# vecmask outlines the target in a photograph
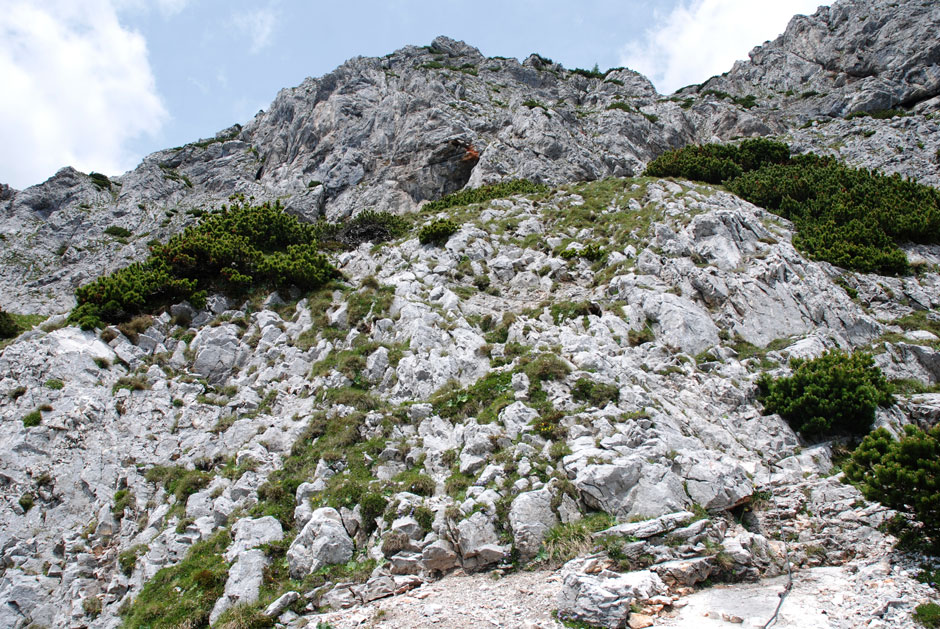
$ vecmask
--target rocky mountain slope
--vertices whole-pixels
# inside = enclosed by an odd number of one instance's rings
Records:
[[[468,45],[443,38],[378,59],[353,59],[326,76],[281,92],[268,111],[211,139],[149,155],[137,169],[112,180],[64,169],[39,187],[0,193],[0,292],[4,311],[54,315],[0,352],[0,627],[106,627],[215,622],[223,626],[472,626],[555,626],[555,615],[601,626],[701,626],[743,620],[763,627],[766,606],[738,610],[706,585],[793,574],[796,585],[777,626],[913,627],[912,610],[938,593],[915,578],[926,559],[899,552],[883,526],[894,514],[843,482],[832,460],[840,444],[806,441],[756,399],[759,376],[789,374],[788,359],[816,357],[828,349],[869,350],[886,377],[909,385],[892,406],[878,410],[876,426],[936,425],[940,404],[940,380],[940,251],[934,244],[903,247],[919,273],[898,277],[856,273],[806,258],[793,244],[793,224],[716,186],[640,176],[645,164],[665,150],[694,142],[776,133],[799,151],[818,151],[936,185],[940,137],[933,111],[937,10],[929,3],[844,2],[792,22],[786,33],[723,76],[665,99],[634,71],[572,72],[534,54],[525,61],[485,58]],[[341,221],[366,209],[406,214],[414,227],[400,237],[330,254],[343,279],[313,292],[287,291],[235,299],[211,294],[203,308],[184,303],[125,325],[87,332],[64,324],[76,286],[145,256],[148,241],[166,239],[236,193],[281,201],[292,215]],[[434,210],[421,203],[456,191],[520,177],[547,184],[541,191]],[[446,218],[458,228],[443,245],[421,244],[419,227]],[[915,105],[918,113],[887,118],[844,114]],[[802,604],[816,588],[826,610]]]

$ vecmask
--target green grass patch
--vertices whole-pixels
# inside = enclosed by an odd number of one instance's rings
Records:
[[[438,200],[427,203],[421,210],[428,212],[435,212],[451,208],[486,202],[495,199],[504,198],[520,194],[529,194],[548,191],[548,186],[533,183],[529,180],[518,179],[461,191],[446,196]]]
[[[593,538],[593,534],[616,525],[615,517],[605,513],[596,513],[566,524],[558,524],[547,531],[543,543],[543,547],[539,557],[548,562],[555,565],[560,565],[573,558],[590,552],[596,547]]]
[[[611,385],[593,381],[587,378],[579,378],[572,388],[572,396],[574,400],[592,405],[598,407],[603,407],[609,402],[618,403],[620,396],[620,389],[615,385]]]
[[[33,427],[40,425],[42,419],[40,410],[36,410],[32,411],[23,417],[22,420],[23,426],[28,428]]]
[[[178,466],[154,466],[146,471],[145,478],[148,482],[162,485],[168,494],[175,496],[178,504],[184,505],[189,496],[205,488],[211,482],[212,474],[201,470],[189,469]]]
[[[207,627],[210,613],[217,599],[222,595],[229,567],[222,555],[231,541],[227,531],[220,531],[208,539],[192,546],[183,561],[175,565],[161,569],[144,586],[137,597],[122,614],[123,626],[129,629],[168,629],[182,627]]]
[[[43,322],[46,318],[45,316],[36,314],[28,315],[23,315],[6,312],[0,309],[0,349],[2,349],[11,343],[14,338],[38,325]]]
[[[450,419],[465,419],[474,415],[481,424],[494,421],[500,411],[515,400],[511,386],[512,372],[504,371],[502,372],[492,372],[466,388],[458,388],[455,384],[447,385],[430,398],[435,412],[443,417]]]
[[[913,615],[914,620],[921,625],[930,629],[940,628],[940,605],[931,602],[922,604],[917,606]]]

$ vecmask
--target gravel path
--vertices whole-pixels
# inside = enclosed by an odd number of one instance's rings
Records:
[[[413,590],[407,594],[380,600],[359,608],[307,617],[309,628],[316,627],[318,622],[327,623],[334,629],[346,629],[356,627],[377,627],[401,629],[438,628],[454,629],[467,628],[481,629],[500,628],[545,629],[561,627],[552,617],[561,583],[559,573],[546,571],[512,573],[502,577],[494,573],[467,575],[453,575]]]

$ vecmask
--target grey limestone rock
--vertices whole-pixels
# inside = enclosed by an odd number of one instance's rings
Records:
[[[287,553],[287,558],[291,575],[295,578],[301,578],[327,565],[344,563],[351,558],[354,549],[352,541],[343,525],[340,514],[331,508],[320,508],[313,512],[311,518],[293,541]]]
[[[270,561],[261,550],[249,550],[240,554],[237,560],[230,568],[223,595],[216,602],[210,616],[210,623],[214,623],[223,612],[235,605],[243,603],[251,603],[257,600],[262,582],[264,568]]]
[[[515,547],[519,550],[521,559],[526,562],[536,555],[544,539],[545,533],[559,521],[552,508],[552,492],[548,489],[543,489],[519,494],[511,503],[509,515],[509,523],[513,533]]]
[[[499,539],[493,521],[482,512],[477,512],[463,520],[457,525],[458,533],[457,545],[460,551],[464,568],[471,570],[479,569],[500,561],[507,557],[509,549],[499,544]]]
[[[247,550],[253,549],[265,544],[283,539],[283,532],[280,522],[272,516],[253,519],[249,518],[243,518],[237,521],[232,527],[233,542],[224,555],[229,562],[238,557]]]
[[[584,574],[574,571],[564,573],[562,589],[558,597],[558,613],[560,618],[586,623],[596,626],[612,629],[619,629],[625,626],[631,612],[631,605],[635,602],[640,602],[665,592],[667,588],[658,575],[649,571],[641,571],[607,577]]]

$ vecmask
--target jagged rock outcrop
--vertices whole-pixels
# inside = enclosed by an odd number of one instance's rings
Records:
[[[940,46],[934,34],[940,21],[940,9],[932,2],[904,2],[849,0],[821,7],[811,16],[795,16],[781,36],[751,51],[749,60],[736,63],[729,72],[709,80],[694,89],[698,91],[714,90],[740,96],[754,95],[763,105],[770,107],[769,99],[781,110],[780,115],[797,120],[822,116],[842,116],[856,112],[870,112],[902,107],[934,112],[940,103]]]

